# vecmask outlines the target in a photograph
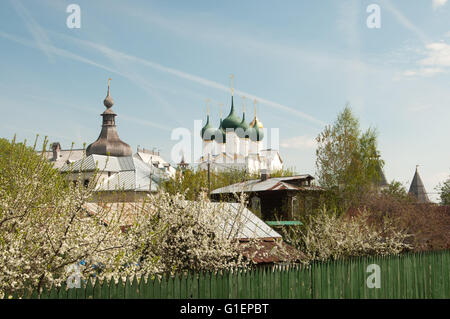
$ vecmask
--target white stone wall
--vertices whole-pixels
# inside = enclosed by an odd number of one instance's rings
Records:
[[[247,157],[249,153],[249,144],[250,140],[247,138],[241,138],[240,141],[240,149],[239,154],[245,157]]]
[[[203,150],[202,154],[206,161],[208,158],[208,154],[211,158],[212,157],[214,148],[214,142],[212,141],[203,141]]]
[[[227,131],[226,134],[226,153],[231,156],[232,156],[239,153],[239,146],[240,140],[236,133]]]

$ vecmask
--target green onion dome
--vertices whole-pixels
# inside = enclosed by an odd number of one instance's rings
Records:
[[[237,131],[237,135],[241,138],[249,138],[250,136],[249,131],[250,133],[250,127],[245,120],[245,112],[244,110],[242,120],[239,125],[240,130]]]
[[[205,125],[201,130],[201,136],[203,140],[208,141],[214,140],[217,131],[210,123],[209,119],[209,115],[207,115],[207,121]]]
[[[226,143],[226,133],[224,129],[223,128],[222,123],[223,125],[223,121],[224,120],[220,119],[220,124],[218,129],[217,130],[217,137],[216,142],[221,143]],[[219,138],[220,134],[222,137],[222,139]]]
[[[254,131],[255,129],[255,134],[251,134],[250,137],[253,141],[262,141],[262,140],[264,137],[263,126],[262,122],[260,122],[256,116],[255,117],[251,123],[250,122],[250,126]]]
[[[240,126],[241,122],[241,120],[239,116],[235,114],[234,110],[234,106],[233,97],[232,95],[231,105],[231,109],[229,114],[222,122],[222,129],[226,132],[230,129],[234,130]]]

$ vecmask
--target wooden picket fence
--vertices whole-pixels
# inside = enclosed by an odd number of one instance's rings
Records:
[[[175,276],[164,276],[152,279],[151,277],[114,282],[93,282],[89,280],[82,288],[67,289],[65,285],[45,290],[40,294],[33,292],[28,298],[53,299],[97,299],[148,298],[152,299],[167,298],[195,299],[200,298],[275,298],[302,298],[306,299],[315,298],[450,298],[450,251],[416,253],[397,256],[356,258],[312,264],[308,267],[297,266],[267,266],[248,270],[228,271],[217,273],[199,273],[179,274]],[[366,270],[369,264],[379,265],[381,288],[369,288],[366,282],[371,273]]]

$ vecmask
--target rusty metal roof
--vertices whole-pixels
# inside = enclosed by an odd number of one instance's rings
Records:
[[[252,243],[250,244],[245,240],[240,240],[240,247],[242,254],[248,258],[251,258],[254,263],[259,264],[286,263],[291,263],[298,262],[304,259],[304,255],[298,250],[290,245],[286,243],[281,239],[269,238],[265,238],[260,240],[256,244]]]

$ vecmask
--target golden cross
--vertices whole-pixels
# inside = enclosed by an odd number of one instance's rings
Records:
[[[210,100],[208,97],[206,100],[207,112],[208,116],[209,114],[209,104]]]
[[[230,83],[231,88],[231,92],[233,96],[234,94],[234,74],[232,74],[230,75],[230,79],[231,85]]]
[[[254,110],[255,116],[256,118],[257,110],[256,112],[257,105],[257,101],[255,97],[254,102]]]
[[[245,114],[245,99],[246,99],[245,95],[242,96],[243,102],[243,111]]]
[[[108,89],[107,94],[109,97],[110,93],[110,84],[111,78],[108,78]]]

